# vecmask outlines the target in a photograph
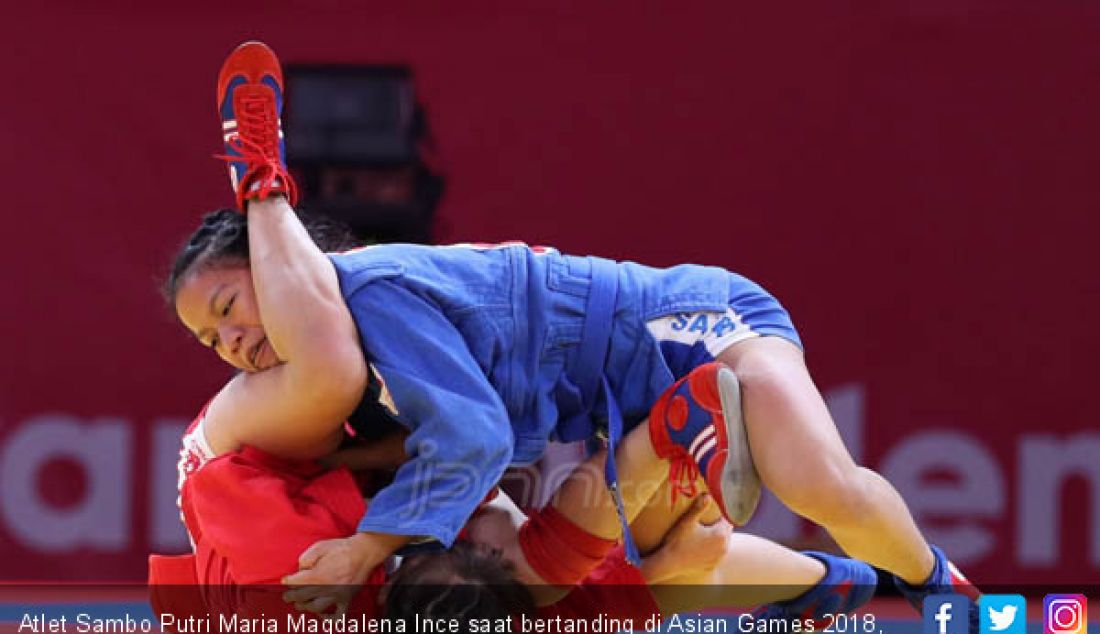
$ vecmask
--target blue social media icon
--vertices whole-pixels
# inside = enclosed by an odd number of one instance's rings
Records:
[[[1023,596],[1012,594],[986,594],[979,598],[980,634],[1026,634],[1026,601]]]
[[[923,634],[969,634],[969,611],[970,601],[965,596],[956,594],[939,594],[926,597],[923,603]]]

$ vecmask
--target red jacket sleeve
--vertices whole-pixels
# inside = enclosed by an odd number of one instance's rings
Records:
[[[282,577],[298,570],[298,558],[310,545],[320,540],[345,537],[353,534],[367,507],[350,473],[344,469],[326,471],[311,463],[284,461],[250,448],[217,458],[192,474],[185,485],[185,495],[198,527],[203,545],[227,560],[229,575],[237,585],[279,584]]]

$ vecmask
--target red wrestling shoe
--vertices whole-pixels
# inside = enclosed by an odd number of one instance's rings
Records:
[[[283,105],[283,80],[279,62],[273,51],[262,42],[250,41],[238,46],[224,62],[218,77],[217,98],[226,153],[218,157],[228,162],[231,181],[240,210],[244,212],[247,199],[262,199],[274,194],[286,195],[292,206],[297,202],[296,187],[286,168],[284,143],[280,117]]]
[[[692,497],[696,494],[695,480],[702,474],[710,494],[718,503],[725,517],[736,526],[743,526],[752,516],[760,499],[761,483],[753,463],[742,415],[740,387],[734,372],[722,363],[713,362],[698,367],[665,391],[651,410],[649,422],[650,439],[657,455],[670,461],[670,481],[673,487],[673,501],[679,492]]]

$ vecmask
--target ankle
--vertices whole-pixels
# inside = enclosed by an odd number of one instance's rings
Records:
[[[283,192],[271,192],[264,198],[256,197],[246,198],[244,201],[244,210],[252,213],[266,209],[270,209],[277,210],[282,209],[289,205],[287,197]]]
[[[297,201],[297,195],[296,186],[293,179],[284,169],[271,166],[264,166],[272,169],[258,169],[250,172],[246,177],[238,192],[238,205],[242,212],[247,212],[249,208],[258,203],[269,201],[277,205],[286,204],[293,208]]]
[[[898,573],[898,578],[907,585],[913,588],[919,588],[927,584],[935,578],[936,574],[937,560],[930,547],[926,547],[925,554],[923,559],[916,570],[903,575]]]

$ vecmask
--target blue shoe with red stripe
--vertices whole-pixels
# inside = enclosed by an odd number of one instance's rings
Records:
[[[861,561],[819,552],[806,551],[802,553],[821,562],[826,566],[826,574],[817,584],[801,595],[791,600],[764,605],[752,613],[754,620],[763,619],[767,621],[780,620],[786,621],[803,620],[821,621],[837,615],[851,613],[866,604],[875,594],[878,579],[877,574],[871,566]]]
[[[977,602],[981,594],[980,590],[968,580],[948,558],[943,550],[936,546],[930,546],[934,559],[934,567],[928,579],[922,585],[914,586],[895,576],[894,579],[895,585],[902,594],[918,612],[922,612],[924,599],[931,595],[956,594],[964,596],[970,600],[969,618],[972,633],[979,630],[979,613],[977,607]]]
[[[670,482],[673,486],[673,502],[679,492],[691,497],[696,494],[695,480],[702,474],[709,492],[718,504],[727,520],[736,526],[743,526],[753,515],[761,494],[760,480],[752,460],[742,414],[740,388],[736,375],[724,364],[713,362],[696,368],[665,391],[650,412],[649,427],[651,442],[658,456],[670,461]]]
[[[217,99],[222,125],[225,154],[218,157],[228,162],[231,182],[237,197],[238,206],[244,212],[247,199],[262,199],[274,194],[286,195],[292,206],[297,202],[296,187],[286,168],[284,143],[280,117],[283,105],[283,79],[278,59],[270,48],[261,42],[251,41],[240,45],[226,59],[219,73],[217,88]]]

